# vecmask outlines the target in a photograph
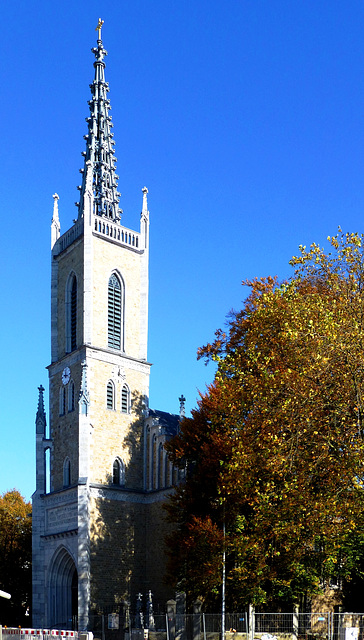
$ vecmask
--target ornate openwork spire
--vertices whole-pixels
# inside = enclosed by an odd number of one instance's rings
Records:
[[[114,154],[114,147],[113,134],[110,130],[113,126],[109,112],[111,108],[110,101],[107,97],[109,90],[108,84],[105,80],[105,65],[104,58],[107,54],[101,39],[101,29],[103,22],[100,18],[96,29],[98,33],[97,47],[92,49],[96,59],[94,63],[95,73],[94,81],[90,85],[92,98],[89,102],[90,115],[86,120],[88,124],[88,132],[84,137],[86,141],[86,151],[81,152],[85,159],[84,166],[80,171],[83,177],[82,184],[78,188],[80,192],[80,201],[75,204],[78,208],[78,218],[82,218],[84,213],[84,194],[91,182],[94,199],[94,213],[113,221],[119,221],[122,211],[119,207],[120,194],[117,190],[117,181],[119,177],[116,173],[115,168],[116,158]],[[87,181],[87,174],[93,180]]]

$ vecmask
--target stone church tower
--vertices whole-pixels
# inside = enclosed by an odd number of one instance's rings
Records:
[[[178,416],[148,409],[150,364],[147,360],[149,219],[146,188],[144,188],[139,231],[133,231],[121,225],[111,117],[108,84],[105,80],[105,52],[99,25],[92,84],[87,133],[77,218],[71,228],[61,236],[58,209],[58,197],[55,193],[51,233],[52,262],[51,283],[51,363],[49,367],[49,432],[46,425],[43,396],[44,389],[40,386],[36,426],[36,490],[33,496],[33,626],[90,629],[90,612],[97,609],[109,610],[152,589],[155,602],[165,602],[170,595],[163,582],[165,561],[163,543],[165,526],[160,505],[178,478],[163,449],[163,442],[178,430]]]

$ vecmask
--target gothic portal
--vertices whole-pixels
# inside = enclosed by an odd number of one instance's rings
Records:
[[[58,197],[55,193],[51,233],[52,264],[51,281],[51,363],[49,367],[49,432],[44,409],[44,388],[40,386],[36,424],[36,490],[33,496],[33,625],[42,628],[90,628],[90,612],[114,607],[152,590],[155,602],[164,603],[171,595],[164,583],[165,559],[163,541],[165,530],[161,504],[177,480],[176,473],[166,455],[162,444],[177,431],[179,416],[149,409],[149,386],[150,364],[147,359],[149,219],[146,187],[143,191],[140,229],[135,231],[121,225],[111,117],[108,84],[105,80],[105,52],[99,28],[91,90],[87,133],[77,218],[71,228],[61,235],[58,208]]]

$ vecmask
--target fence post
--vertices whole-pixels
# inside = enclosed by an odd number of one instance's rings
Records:
[[[169,640],[175,640],[176,630],[176,601],[172,599],[168,601],[167,602],[167,616],[169,636]]]
[[[2,640],[2,625],[0,625],[0,640]]]
[[[201,628],[201,611],[202,603],[200,600],[196,600],[193,604],[193,640],[200,640]]]
[[[177,592],[176,595],[176,637],[180,640],[186,640],[186,594],[183,592]]]
[[[293,640],[297,640],[298,636],[298,627],[299,629],[298,622],[298,612],[299,608],[298,605],[294,605],[293,612]]]
[[[253,605],[249,605],[248,610],[248,620],[249,636],[248,636],[250,640],[254,640],[255,628],[255,610]]]

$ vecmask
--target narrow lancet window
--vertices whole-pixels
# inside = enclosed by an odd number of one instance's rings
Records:
[[[64,461],[63,472],[63,484],[64,488],[69,487],[71,483],[71,466],[69,458],[65,458],[67,459]]]
[[[75,273],[71,273],[68,279],[66,289],[66,352],[68,353],[77,349],[77,279]]]
[[[122,341],[122,289],[120,281],[116,275],[113,273],[109,280],[108,287],[108,346],[115,349],[120,350]]]
[[[107,409],[111,409],[112,411],[115,407],[114,392],[114,385],[113,383],[110,379],[107,384],[107,400],[106,405],[107,403]]]
[[[77,348],[77,335],[76,337],[77,329],[77,281],[76,276],[73,276],[71,291],[70,302],[70,324],[71,346],[71,352]]]
[[[59,415],[62,416],[65,414],[66,402],[66,390],[64,386],[63,385],[60,389],[59,394]]]
[[[75,407],[75,386],[73,380],[71,380],[68,387],[68,410],[69,412],[74,411]]]
[[[128,386],[125,383],[122,388],[121,395],[121,411],[124,413],[129,413],[130,411],[130,394]]]
[[[113,472],[112,477],[113,475],[112,483],[115,485],[123,486],[125,483],[125,470],[124,463],[118,458],[114,460],[113,465]]]

